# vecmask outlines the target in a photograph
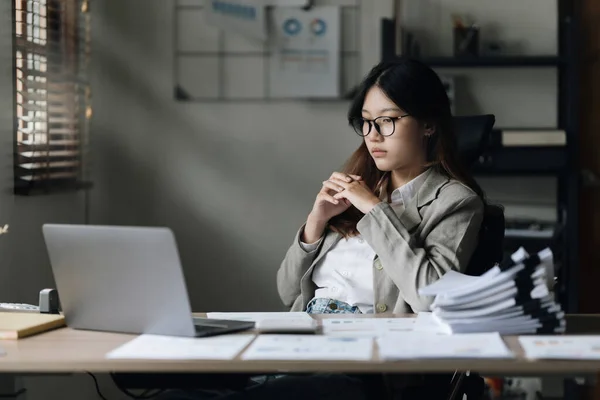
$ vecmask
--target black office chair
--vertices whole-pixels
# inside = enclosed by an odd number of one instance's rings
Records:
[[[483,115],[463,116],[454,117],[454,128],[457,140],[458,151],[461,159],[466,167],[471,168],[475,163],[484,153],[490,143],[492,130],[495,123],[495,116],[492,114],[487,114]]]
[[[496,264],[502,262],[504,251],[505,219],[503,206],[498,205],[486,204],[482,223],[479,234],[479,241],[465,272],[470,275],[477,276],[481,275]],[[495,119],[494,115],[455,117],[455,126],[459,151],[466,166],[471,169],[484,152],[489,144]],[[451,380],[448,396],[448,400],[462,399],[465,394],[468,400],[478,400],[484,397],[485,385],[484,379],[476,373],[468,371],[456,371]]]
[[[497,263],[501,263],[503,256],[503,247],[505,227],[504,209],[501,205],[487,204],[484,211],[484,216],[480,231],[479,244],[471,258],[466,273],[470,275],[479,276]],[[457,138],[459,152],[464,164],[467,168],[472,168],[485,151],[489,144],[493,127],[495,122],[495,116],[489,113],[488,115],[466,116],[455,117],[455,130]]]

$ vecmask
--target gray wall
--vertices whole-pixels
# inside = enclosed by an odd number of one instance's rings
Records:
[[[2,1],[0,5],[0,151],[2,156],[0,166],[0,225],[10,224],[10,234],[0,236],[0,302],[25,302],[37,304],[39,291],[44,288],[53,286],[53,280],[46,253],[41,232],[41,224],[48,222],[61,222],[82,223],[84,219],[84,197],[82,193],[71,193],[55,195],[23,197],[12,195],[12,186],[13,172],[12,168],[13,136],[13,101],[14,97],[13,86],[12,19],[12,2]]]
[[[13,166],[13,90],[12,5],[10,1],[0,1],[0,161],[0,225],[10,224],[10,233],[0,237],[0,302],[23,302],[37,304],[40,290],[54,285],[41,231],[41,225],[46,222],[65,223],[83,223],[85,215],[85,199],[83,193],[71,193],[30,197],[14,196],[12,192]],[[27,378],[24,383],[28,391],[27,398],[33,400],[55,398],[92,399],[97,398],[90,377],[81,376],[80,379],[48,377],[42,378]],[[0,381],[0,394],[6,390]]]
[[[180,104],[173,101],[172,60],[172,3],[159,0],[121,2],[97,2],[94,6],[94,93],[95,113],[92,144],[97,187],[92,198],[92,222],[147,225],[158,224],[172,227],[177,236],[194,310],[275,310],[280,308],[275,287],[275,271],[296,230],[307,214],[322,180],[338,167],[353,148],[359,144],[359,138],[347,129],[344,116],[347,105],[343,102],[227,103]]]

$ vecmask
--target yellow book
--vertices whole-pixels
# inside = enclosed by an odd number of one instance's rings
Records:
[[[55,314],[30,313],[28,312],[22,313],[16,312],[0,312],[0,339],[17,339],[33,335],[61,327],[65,325],[65,320],[63,315]]]

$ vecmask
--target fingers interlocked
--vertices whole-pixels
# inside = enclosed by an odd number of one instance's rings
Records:
[[[353,185],[356,185],[361,179],[361,177],[356,175],[339,173],[340,172],[334,172],[329,179],[323,182],[323,186],[336,192],[341,192],[348,189]]]

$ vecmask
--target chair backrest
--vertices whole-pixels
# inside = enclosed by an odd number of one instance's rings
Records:
[[[486,204],[479,234],[479,242],[465,272],[470,275],[480,275],[503,260],[504,249],[505,220],[503,207],[499,205]],[[454,118],[458,149],[461,159],[467,168],[471,167],[485,151],[489,143],[496,116],[490,114],[485,115],[459,116]]]
[[[467,167],[471,167],[479,158],[484,152],[489,144],[492,131],[495,121],[495,116],[492,114],[483,115],[461,116],[454,117],[454,127],[457,139],[457,145],[459,153],[463,162]]]
[[[499,205],[487,204],[484,210],[484,214],[479,234],[478,244],[472,256],[465,272],[467,275],[479,276],[491,268],[497,263],[501,263],[503,258],[504,252],[505,222],[504,211],[503,207]]]

